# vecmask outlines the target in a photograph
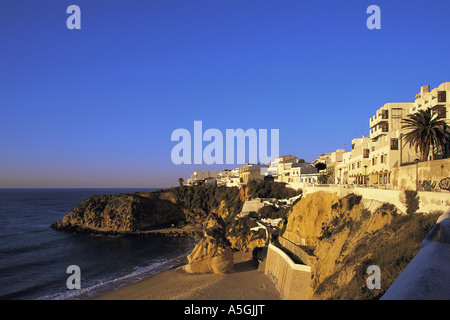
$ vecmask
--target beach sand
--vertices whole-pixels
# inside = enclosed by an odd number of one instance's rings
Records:
[[[96,300],[280,300],[281,298],[275,286],[270,280],[252,259],[251,253],[234,252],[234,271],[224,274],[187,274],[174,268],[163,272],[143,281],[119,289],[115,291],[96,298]]]

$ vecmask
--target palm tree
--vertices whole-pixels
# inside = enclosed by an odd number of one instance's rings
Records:
[[[184,179],[180,177],[178,180],[178,181],[181,187],[183,185],[184,181]]]
[[[420,152],[422,156],[422,160],[426,161],[430,151],[433,152],[445,152],[446,145],[450,140],[450,133],[447,125],[445,119],[439,119],[436,114],[432,114],[431,109],[427,108],[426,110],[420,110],[417,112],[408,116],[408,118],[402,120],[403,129],[409,130],[404,136],[405,140],[410,146],[414,145],[416,153]]]

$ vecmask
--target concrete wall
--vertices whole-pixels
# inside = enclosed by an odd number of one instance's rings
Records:
[[[436,160],[424,162],[419,162],[417,165],[415,164],[393,168],[391,175],[391,180],[392,188],[398,190],[403,190],[407,189],[416,190],[416,180],[420,191],[428,191],[450,193],[450,183],[444,181],[450,180],[450,159],[439,159],[441,160]]]
[[[280,249],[269,243],[265,265],[265,273],[274,283],[283,298],[289,300],[305,300],[310,299],[311,293],[311,267],[304,265],[294,263],[287,254]]]
[[[254,211],[256,212],[264,206],[264,203],[259,198],[255,198],[255,199],[245,201],[242,208],[241,213],[248,213],[252,211]]]
[[[346,185],[335,185],[326,187],[325,186],[317,187],[304,187],[303,190],[304,194],[320,191],[331,192],[336,193],[339,197],[343,197],[351,193],[361,195],[364,199],[390,203],[396,206],[402,213],[406,213],[406,208],[400,198],[404,191],[398,190],[388,190],[384,189],[351,187]],[[419,212],[426,212],[441,211],[446,212],[450,206],[450,192],[435,192],[419,191],[418,194],[420,198]]]
[[[308,266],[314,266],[314,265],[317,261],[317,257],[309,255],[306,251],[302,249],[303,248],[299,244],[289,240],[289,239],[282,236],[281,237],[280,235],[278,240],[281,245],[282,246],[288,250],[293,254],[303,263]],[[298,241],[298,238],[295,234],[294,239]],[[293,233],[287,231],[284,233],[291,234]]]

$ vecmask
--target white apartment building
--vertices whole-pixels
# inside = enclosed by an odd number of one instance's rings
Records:
[[[292,163],[292,164],[289,170],[287,178],[287,183],[297,183],[302,182],[300,178],[307,174],[313,174],[318,172],[317,168],[311,165],[310,163],[305,162],[303,163]]]
[[[308,183],[317,184],[319,177],[324,173],[317,173],[319,172],[315,173],[302,174],[300,178],[300,182],[303,183]]]
[[[207,178],[212,178],[216,179],[217,177],[217,171],[215,170],[197,170],[193,172],[190,179],[187,180],[187,184],[189,185],[193,185],[198,182],[204,180],[209,179]]]
[[[218,173],[217,180],[217,185],[221,185],[229,187],[238,187],[239,185],[239,168],[234,168],[236,169],[229,169],[223,170]]]
[[[279,168],[282,167],[281,170],[285,170],[285,168],[283,164],[297,162],[299,159],[297,157],[290,155],[284,155],[286,156],[282,156],[275,158],[273,162],[269,163],[269,167],[267,169],[267,175],[272,175],[270,176],[276,177],[279,173]]]

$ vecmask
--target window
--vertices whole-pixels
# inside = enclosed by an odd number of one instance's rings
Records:
[[[447,118],[446,117],[446,108],[444,107],[440,108],[435,112],[437,114],[438,118],[443,119]]]
[[[381,162],[379,163],[385,163],[384,160],[384,155],[381,155]]]
[[[372,158],[372,165],[375,165],[376,163],[376,158]]]
[[[403,113],[401,108],[393,108],[391,112],[393,118],[398,118],[402,117],[402,113]]]
[[[382,119],[388,119],[389,117],[389,110],[382,110]]]
[[[445,104],[446,100],[446,91],[438,91],[438,102],[444,102]]]
[[[363,149],[363,158],[369,158],[369,154],[370,150],[368,149]]]
[[[382,132],[389,132],[389,124],[387,123],[383,123],[381,127],[382,128]]]
[[[391,142],[390,149],[393,150],[398,150],[398,139],[396,138],[391,138]]]

